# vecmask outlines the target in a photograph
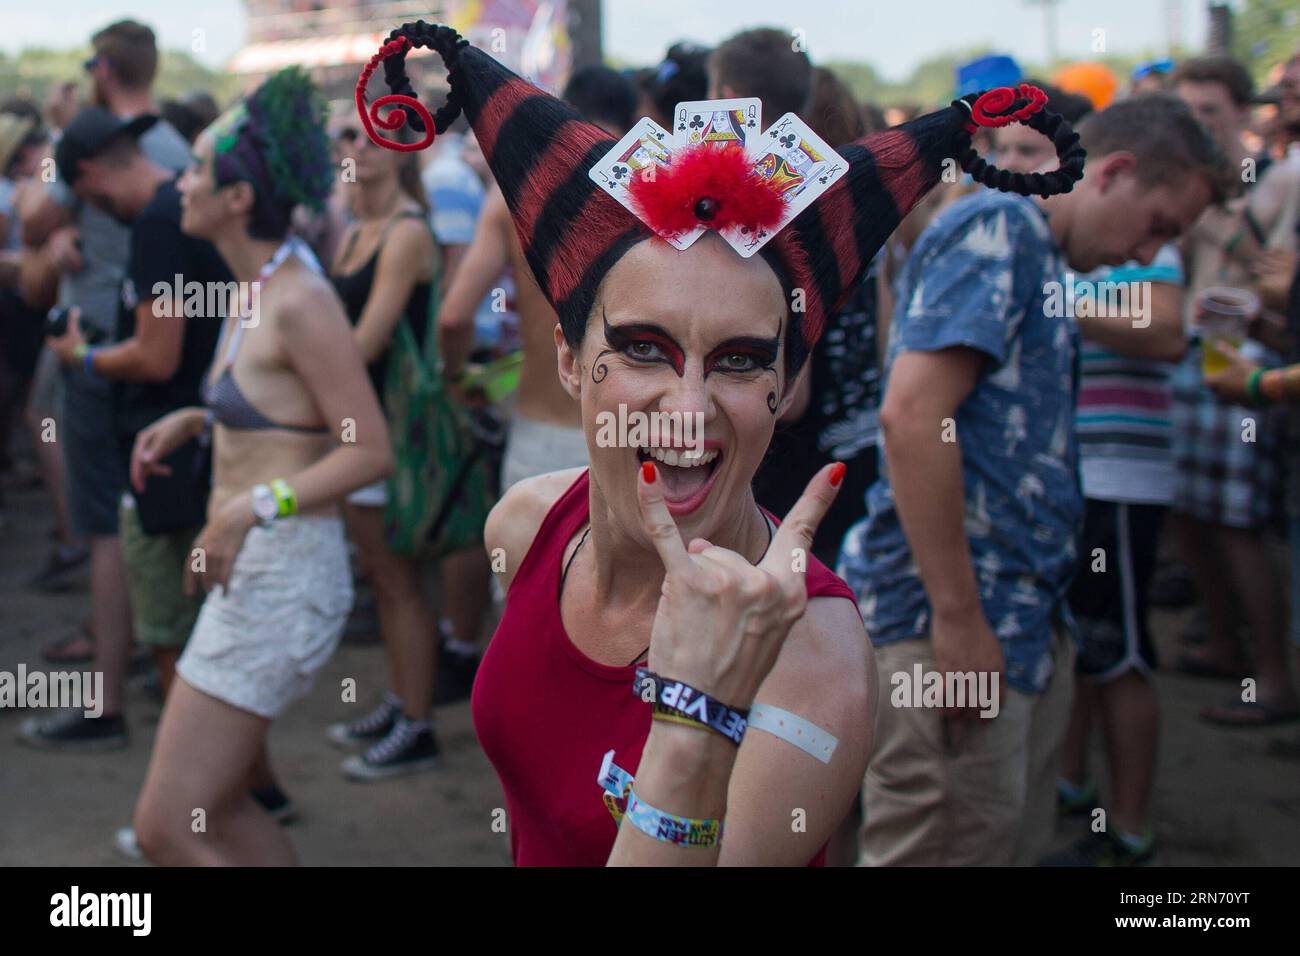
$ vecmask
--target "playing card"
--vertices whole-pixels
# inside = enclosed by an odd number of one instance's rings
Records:
[[[698,101],[689,101],[677,104],[675,109],[673,134],[678,144],[688,146],[704,142],[718,144],[734,143],[744,147],[757,140],[761,132],[761,100],[755,97]]]
[[[787,205],[780,223],[773,229],[755,231],[732,227],[722,232],[723,238],[744,257],[750,257],[786,225],[847,172],[848,163],[819,137],[793,112],[783,115],[750,149],[755,158],[754,169],[759,175],[777,188]]]
[[[657,170],[670,166],[672,150],[676,144],[669,133],[652,120],[642,117],[589,172],[589,176],[610,195],[635,214],[628,186],[634,176],[653,176]],[[705,231],[702,226],[678,236],[664,238],[678,249],[688,248]]]

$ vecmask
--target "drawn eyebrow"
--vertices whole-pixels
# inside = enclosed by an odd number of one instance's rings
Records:
[[[769,339],[755,336],[741,336],[728,339],[721,343],[708,354],[710,358],[723,353],[741,351],[753,353],[767,364],[773,362],[779,349],[780,342],[779,337]]]
[[[705,360],[706,373],[712,366],[714,358],[729,352],[743,351],[752,354],[766,368],[770,369],[774,365],[780,346],[784,319],[778,317],[778,327],[775,335],[770,338],[758,336],[738,336],[727,339],[709,352]]]
[[[602,318],[606,342],[613,350],[621,351],[636,341],[654,341],[670,353],[669,358],[670,364],[676,374],[680,377],[684,375],[685,367],[685,351],[674,337],[660,326],[650,323],[627,323],[611,326],[602,308]]]
[[[663,339],[670,343],[678,349],[684,351],[673,335],[662,327],[652,323],[625,323],[617,325],[611,325],[606,317],[602,314],[605,336],[608,343],[615,348],[622,348],[639,335],[649,335]]]
[[[673,367],[679,376],[684,374],[685,351],[671,333],[658,324],[637,322],[612,325],[602,309],[602,317],[605,338],[610,347],[620,351],[640,337],[655,339],[674,350]],[[708,352],[704,362],[706,375],[712,366],[714,358],[730,352],[743,351],[751,353],[766,368],[770,368],[774,363],[780,347],[783,319],[778,319],[777,333],[771,338],[759,336],[737,336],[726,339]]]

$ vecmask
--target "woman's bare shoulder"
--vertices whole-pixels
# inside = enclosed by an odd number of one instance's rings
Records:
[[[327,274],[318,271],[297,255],[289,255],[269,277],[260,281],[261,297],[264,302],[269,301],[281,306],[283,311],[309,312],[320,304],[323,299],[332,298],[337,301],[333,285]],[[304,307],[296,309],[291,307],[299,305]]]
[[[516,483],[502,497],[490,512],[484,531],[485,545],[497,568],[497,556],[504,557],[503,585],[508,588],[514,574],[526,555],[544,519],[556,502],[583,472],[585,468],[573,468],[535,476]]]
[[[342,333],[351,336],[351,327],[334,287],[327,277],[298,260],[280,267],[285,271],[267,281],[261,295],[262,313],[282,335],[290,339],[306,336],[314,338]]]
[[[871,645],[856,604],[847,598],[836,596],[821,596],[809,599],[804,615],[792,629],[792,637],[801,651],[831,667],[852,662],[864,662],[870,658]]]

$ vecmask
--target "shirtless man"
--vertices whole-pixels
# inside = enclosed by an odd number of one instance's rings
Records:
[[[438,319],[440,353],[446,378],[453,383],[460,375],[473,345],[473,313],[508,265],[515,276],[523,360],[502,471],[501,488],[503,493],[517,482],[537,474],[587,465],[588,455],[577,404],[563,389],[556,371],[555,331],[559,319],[530,275],[501,190],[494,183],[485,201],[473,242],[467,250],[442,303]]]

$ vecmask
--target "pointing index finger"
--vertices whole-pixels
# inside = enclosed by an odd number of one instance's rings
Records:
[[[796,548],[809,552],[817,530],[836,497],[846,469],[842,462],[835,462],[819,471],[810,481],[804,492],[788,513],[776,533],[771,546],[759,566],[772,573],[789,572],[792,566],[791,556]]]
[[[667,574],[689,573],[692,563],[677,527],[663,497],[662,485],[657,476],[657,470],[653,462],[647,462],[642,465],[638,479],[638,499],[643,525],[663,563]]]

